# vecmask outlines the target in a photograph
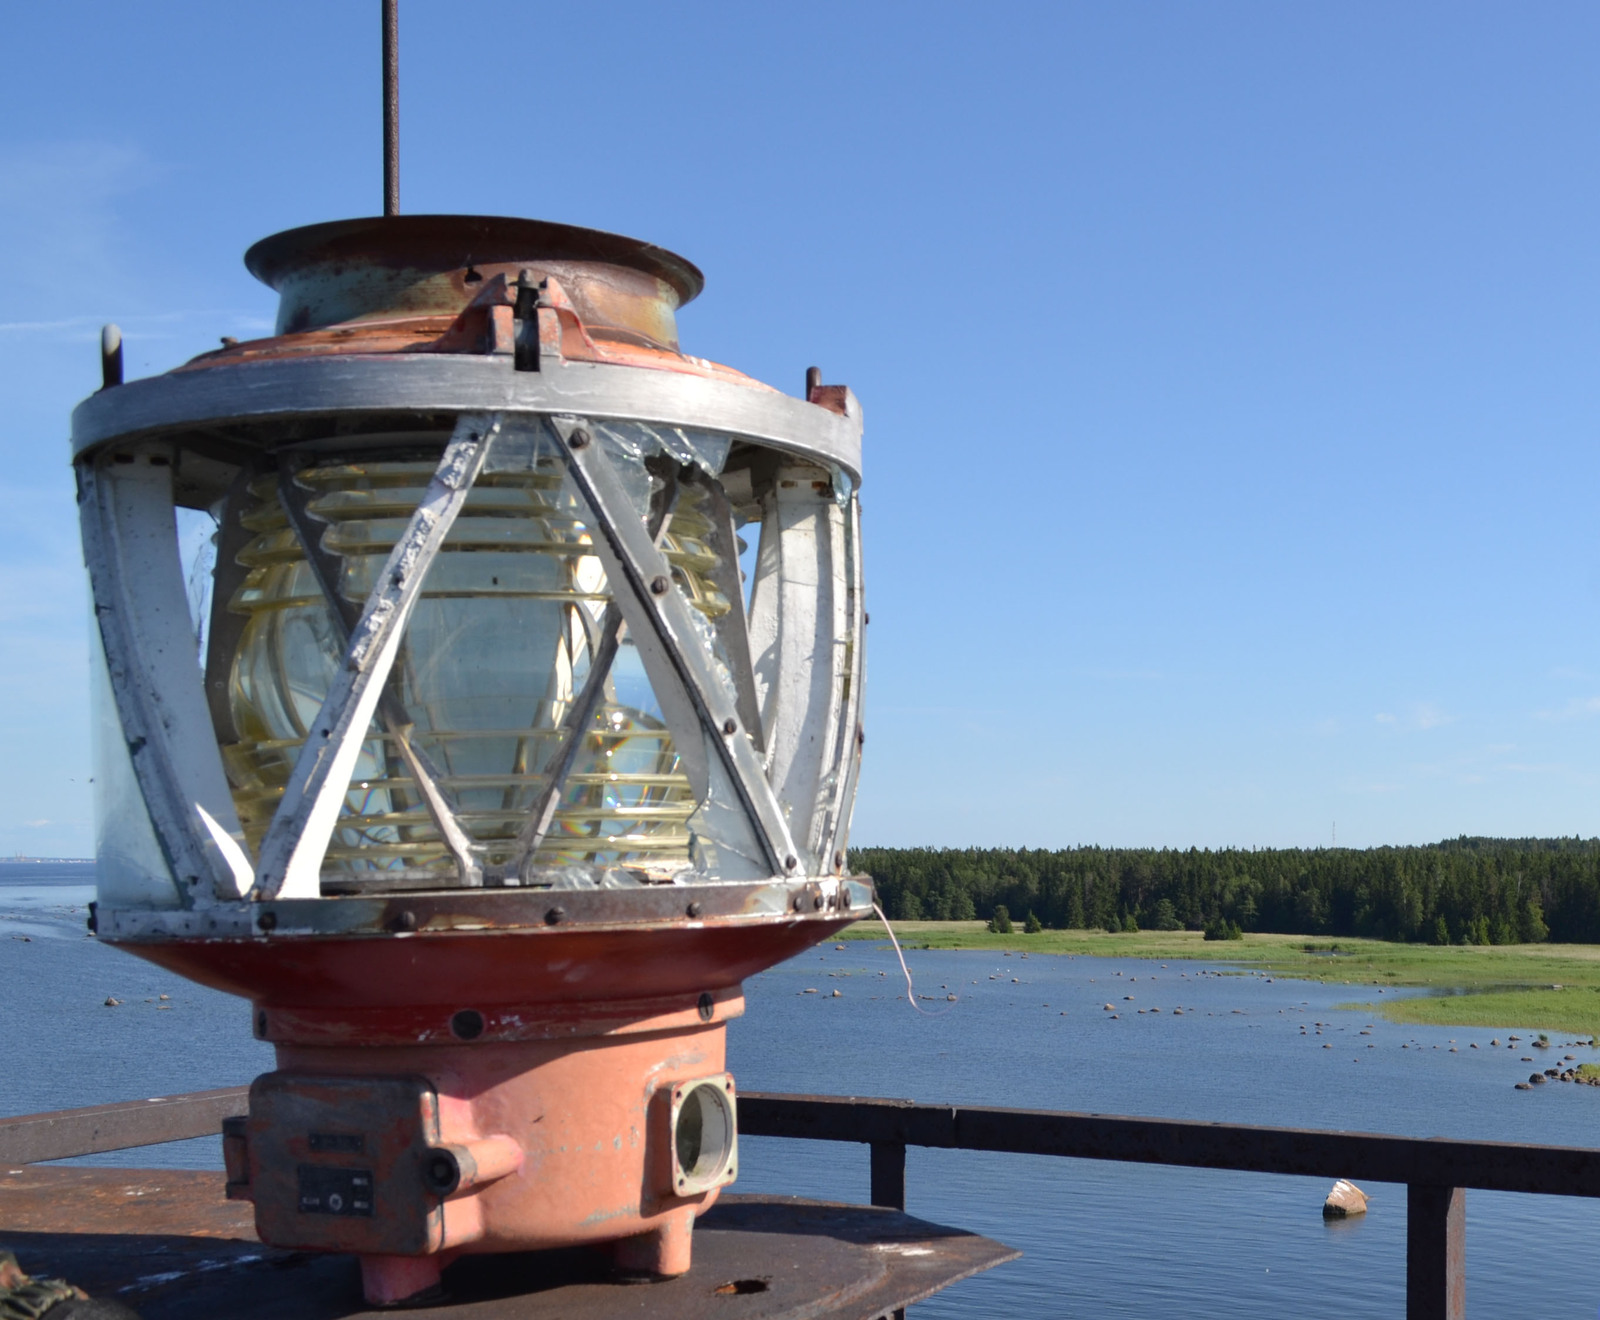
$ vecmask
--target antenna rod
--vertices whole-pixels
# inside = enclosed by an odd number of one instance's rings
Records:
[[[384,157],[384,215],[399,215],[399,138],[398,65],[398,0],[382,0],[382,56],[383,64],[382,91],[384,107],[383,139]]]

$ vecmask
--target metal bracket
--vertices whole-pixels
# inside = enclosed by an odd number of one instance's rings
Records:
[[[775,875],[792,874],[800,863],[781,807],[768,782],[760,755],[739,721],[736,699],[725,691],[710,654],[697,633],[685,594],[673,584],[671,566],[634,510],[619,477],[588,426],[580,418],[546,416],[545,421],[558,442],[579,489],[594,516],[598,534],[594,547],[604,563],[616,602],[638,643],[653,641],[670,672],[649,664],[649,648],[640,645],[659,698],[669,715],[674,705],[691,709],[699,720],[703,743],[714,746]],[[694,752],[676,723],[672,729],[687,760]],[[662,691],[670,683],[678,692]]]
[[[312,898],[320,896],[320,870],[358,757],[428,569],[440,549],[481,470],[503,422],[502,414],[462,414],[427,490],[389,556],[349,640],[343,662],[308,733],[282,799],[262,843],[256,878],[258,898]]]

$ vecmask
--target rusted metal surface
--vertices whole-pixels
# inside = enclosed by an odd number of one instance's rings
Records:
[[[923,1105],[900,1100],[748,1093],[741,1100],[741,1134],[1006,1152],[1462,1188],[1589,1197],[1600,1197],[1600,1149],[1255,1126],[1052,1111]]]
[[[325,1009],[336,1015],[372,1008],[413,1009],[429,1003],[447,1016],[462,1008],[548,1012],[558,1020],[567,1005],[651,1000],[732,989],[749,976],[810,947],[849,923],[838,918],[830,922],[797,921],[605,930],[564,930],[497,934],[491,930],[398,938],[148,941],[117,942],[120,947],[199,982],[256,1001],[258,1008]]]
[[[445,1236],[443,1198],[432,1194],[425,1177],[430,1148],[439,1145],[439,1098],[432,1083],[424,1077],[310,1077],[275,1071],[253,1082],[247,1133],[247,1185],[229,1187],[229,1196],[247,1196],[255,1205],[258,1236],[276,1246],[414,1256],[440,1250]]]
[[[256,1244],[252,1207],[225,1199],[221,1174],[215,1171],[69,1167],[0,1167],[0,1239],[8,1248],[17,1234],[170,1236],[196,1238],[204,1248],[219,1238]]]
[[[649,932],[711,930],[731,922],[747,927],[816,924],[805,940],[821,940],[869,912],[875,895],[868,876],[651,885],[614,889],[491,888],[474,890],[441,888],[438,873],[432,873],[411,892],[339,893],[340,881],[331,882],[336,898],[290,899],[215,905],[198,918],[160,909],[142,917],[139,909],[122,909],[103,914],[98,932],[103,939],[130,941],[145,936],[246,936],[259,941],[302,935],[333,936],[389,935],[399,930],[418,937],[450,933],[519,932],[557,940],[588,926]],[[769,938],[752,931],[740,939]]]
[[[223,1119],[245,1113],[249,1088],[233,1087],[150,1099],[12,1117],[0,1119],[0,1168],[219,1134]]]
[[[1407,1213],[1407,1320],[1465,1320],[1465,1188],[1413,1184],[1408,1188]]]
[[[710,1314],[748,1320],[875,1320],[971,1275],[1016,1258],[1019,1253],[991,1240],[886,1210],[778,1198],[729,1197],[700,1220],[693,1270],[679,1278],[643,1287],[620,1282],[609,1257],[599,1250],[578,1249],[463,1259],[445,1272],[446,1302],[406,1312],[423,1320],[577,1320],[630,1314],[645,1320],[701,1320]],[[117,1297],[147,1320],[345,1320],[376,1315],[362,1303],[359,1269],[349,1256],[284,1252],[257,1244],[247,1219],[248,1208],[221,1200],[216,1174],[118,1169],[41,1169],[0,1176],[0,1241],[30,1272],[66,1277],[93,1295]]]
[[[588,329],[622,331],[672,351],[678,347],[674,311],[694,298],[704,286],[704,275],[688,261],[659,247],[615,234],[549,222],[503,217],[432,215],[392,216],[321,223],[280,233],[258,242],[245,254],[247,269],[282,295],[278,324],[280,336],[315,330],[372,317],[394,318],[462,311],[486,281],[499,274],[514,284],[523,269],[557,280]]]

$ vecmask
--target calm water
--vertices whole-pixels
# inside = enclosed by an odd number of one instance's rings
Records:
[[[1584,1145],[1600,1130],[1600,1089],[1558,1085],[1514,1092],[1534,1066],[1520,1061],[1526,1050],[1488,1049],[1492,1030],[1406,1028],[1332,1005],[1370,996],[1367,987],[1314,985],[1190,964],[1019,955],[1006,959],[979,953],[910,953],[919,992],[939,996],[930,1018],[909,1010],[892,952],[862,943],[810,953],[747,983],[748,1014],[730,1029],[730,1063],[744,1090],[806,1091]],[[1401,1186],[1371,1185],[1372,1211],[1363,1219],[1328,1225],[1320,1218],[1324,1181],[915,1149],[909,1154],[908,1197],[912,1213],[986,1233],[1023,1249],[1025,1259],[955,1287],[915,1310],[917,1317],[1389,1317],[1403,1313],[1405,1194]],[[41,879],[0,863],[0,1113],[19,1113],[244,1082],[271,1065],[270,1052],[251,1039],[246,1008],[83,937],[83,906],[93,895],[79,873]],[[1596,1315],[1600,1281],[1590,1262],[1600,1235],[1600,1204],[1474,1192],[1468,1195],[1468,1301],[1473,1316]],[[857,1200],[867,1197],[866,1147],[752,1138],[744,1143],[740,1189]],[[208,1140],[93,1158],[90,1162],[220,1166],[217,1142]],[[1567,1054],[1595,1058],[1586,1046],[1539,1053],[1540,1068]]]

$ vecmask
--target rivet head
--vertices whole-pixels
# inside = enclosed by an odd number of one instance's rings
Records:
[[[824,899],[820,892],[813,896],[813,908],[818,911],[823,907]]]
[[[662,576],[656,576],[650,581],[649,588],[652,594],[659,596],[663,595],[668,591],[670,583],[666,577]]]
[[[556,906],[548,910],[545,915],[545,923],[552,926],[560,924],[565,919],[566,915],[565,911],[562,907]]]
[[[699,1018],[704,1021],[710,1021],[714,1014],[715,1002],[713,996],[708,992],[703,992],[699,997],[697,1006]]]
[[[583,428],[579,428],[574,430],[568,442],[570,447],[575,450],[581,449],[587,446],[591,440],[590,432]]]
[[[835,868],[842,868],[845,861],[845,855],[843,851],[835,851],[834,858],[834,864]]]
[[[797,866],[798,862],[797,856],[789,855],[784,859],[784,865],[787,870],[792,870]]]
[[[793,901],[793,906],[796,912],[804,911],[804,896],[797,894]]]
[[[722,729],[725,735],[733,736],[738,730],[738,725],[735,719],[729,718],[723,724]]]
[[[698,918],[701,914],[703,910],[702,905],[699,901],[691,901],[686,908],[687,915],[691,918]]]
[[[852,903],[852,899],[848,887],[841,890],[840,899],[840,903],[843,908],[847,909],[851,907]]]
[[[414,911],[407,909],[403,909],[394,916],[391,925],[393,930],[404,932],[414,931],[418,925],[418,920]]]
[[[277,917],[274,912],[266,911],[258,915],[256,925],[264,932],[273,930],[277,924]]]

